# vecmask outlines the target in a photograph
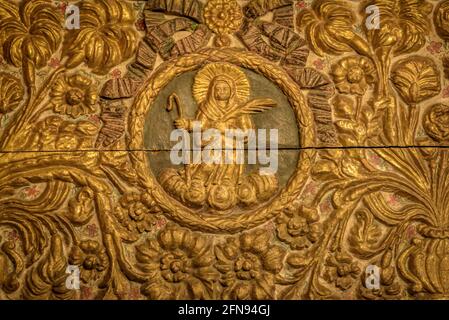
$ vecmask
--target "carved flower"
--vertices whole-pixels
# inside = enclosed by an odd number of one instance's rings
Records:
[[[237,238],[228,238],[224,244],[217,246],[215,250],[218,262],[215,267],[222,273],[221,282],[225,289],[222,296],[223,299],[275,299],[275,275],[281,271],[285,254],[285,250],[282,247],[269,244],[270,235],[266,230],[260,229],[252,233],[244,233]]]
[[[432,59],[418,56],[414,56],[401,61],[393,67],[392,77],[392,81],[403,100],[410,105],[414,105],[422,102],[439,94],[441,87],[439,71]]]
[[[95,106],[98,100],[97,89],[93,84],[92,80],[80,74],[70,75],[62,76],[57,79],[52,87],[50,92],[51,102],[53,106],[54,112],[68,115],[74,118],[90,113],[95,113]]]
[[[120,199],[119,205],[116,209],[116,214],[119,220],[129,231],[141,233],[151,231],[156,223],[155,213],[159,212],[158,208],[150,198],[148,194],[127,194]]]
[[[20,103],[24,94],[24,91],[20,80],[7,73],[0,73],[0,115],[5,114],[14,110]]]
[[[98,280],[101,274],[108,268],[109,264],[108,257],[104,249],[97,241],[89,240],[84,240],[77,246],[73,248],[70,254],[69,259],[69,263],[72,265],[76,265],[80,267],[80,279],[85,283]]]
[[[206,5],[203,13],[205,22],[209,29],[216,33],[220,35],[227,34],[237,31],[242,23],[243,19],[243,14],[242,9],[238,3],[234,0],[209,0]]]
[[[428,16],[432,10],[432,5],[424,0],[371,0],[366,3],[365,8],[373,5],[379,8],[381,20],[379,29],[368,30],[368,34],[375,48],[386,46],[394,46],[394,53],[397,55],[414,52],[418,50],[424,46],[426,42],[426,36],[430,29],[430,20]]]
[[[157,239],[149,239],[143,244],[137,247],[137,252],[136,256],[140,269],[146,273],[147,280],[143,285],[141,289],[141,293],[152,299],[168,300],[169,299],[207,299],[212,298],[213,290],[213,284],[218,279],[218,274],[212,266],[214,259],[208,239],[185,229],[179,229],[172,224],[158,234]]]
[[[319,216],[316,209],[312,209],[304,207],[298,208],[294,204],[285,209],[277,220],[277,234],[279,239],[290,245],[293,250],[299,250],[307,248],[318,240],[320,233],[320,227],[317,223],[319,220]]]
[[[113,0],[85,0],[77,4],[80,10],[81,29],[77,30],[71,30],[66,38],[63,49],[63,54],[69,57],[65,65],[69,68],[73,68],[84,62],[91,68],[94,73],[102,75],[107,74],[112,68],[128,59],[133,55],[138,43],[138,34],[134,27],[134,16],[132,6],[125,1]]]
[[[16,67],[24,67],[24,77],[27,84],[32,84],[34,81],[34,75],[35,69],[39,69],[46,66],[47,62],[59,46],[62,40],[62,24],[63,18],[59,10],[50,1],[40,0],[28,0],[18,5],[5,1],[0,1],[0,46],[3,50],[3,55],[6,61]]]
[[[424,128],[427,134],[434,140],[438,142],[449,142],[449,106],[442,104],[436,104],[429,109],[424,118]]]
[[[208,195],[208,202],[211,207],[220,210],[225,210],[229,209],[233,207],[237,204],[238,200],[236,192],[236,186],[226,179],[220,184],[214,185],[210,187]]]
[[[329,256],[326,260],[326,268],[324,276],[325,280],[333,284],[338,288],[342,290],[347,290],[352,286],[354,281],[360,273],[361,271],[357,263],[352,261],[352,259],[349,255],[339,252],[334,255]]]
[[[449,41],[449,1],[446,0],[439,3],[434,12],[434,17],[435,27],[437,32],[440,37],[446,41]]]
[[[299,30],[304,31],[306,39],[314,52],[322,57],[326,54],[340,54],[351,51],[353,49],[358,52],[365,55],[369,55],[369,49],[367,43],[354,32],[353,27],[356,23],[356,19],[354,14],[348,7],[346,2],[338,0],[318,0],[314,1],[311,8],[300,11],[297,18],[297,25]]]
[[[362,95],[366,92],[368,85],[373,83],[375,79],[374,76],[375,70],[371,62],[367,58],[354,56],[342,59],[332,67],[332,74],[336,87],[340,93]]]

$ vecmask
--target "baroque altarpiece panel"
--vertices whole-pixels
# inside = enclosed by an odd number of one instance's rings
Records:
[[[449,0],[156,0],[140,1],[106,0],[62,1],[40,0],[0,1],[0,299],[441,299],[449,296]],[[204,129],[216,129],[224,143],[226,129],[277,131],[276,171],[263,172],[263,164],[246,161],[182,164],[172,162],[173,130],[193,131],[198,123]],[[74,274],[79,276],[79,288],[71,287]],[[252,151],[248,141],[243,141],[243,150]]]

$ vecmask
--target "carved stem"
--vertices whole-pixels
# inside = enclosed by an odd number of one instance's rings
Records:
[[[356,121],[358,124],[360,119],[362,108],[362,96],[358,95],[357,94],[356,101]]]
[[[414,141],[416,136],[417,126],[418,128],[419,114],[419,109],[417,105],[416,104],[412,104],[411,106],[410,104],[410,128],[408,140],[410,140],[408,142],[412,145],[414,145]]]

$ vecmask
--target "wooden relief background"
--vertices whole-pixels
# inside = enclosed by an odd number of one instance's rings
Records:
[[[449,48],[449,0],[248,0],[159,0],[137,1],[110,0],[58,1],[36,0],[0,1],[0,299],[428,299],[449,298]],[[169,129],[174,125],[186,128],[201,111],[210,125],[233,125],[280,129],[279,172],[273,176],[260,176],[246,167],[173,167],[169,162]],[[245,102],[246,114],[232,119],[217,107],[209,87],[217,78],[228,85],[235,107]],[[67,28],[67,7],[74,4],[79,10],[80,28]],[[379,268],[380,285],[373,289],[367,280],[369,266]],[[80,272],[80,287],[78,291],[68,286],[71,266]],[[372,9],[378,10],[379,25],[373,28],[367,23],[377,21]],[[213,176],[216,182],[206,187],[205,181]]]

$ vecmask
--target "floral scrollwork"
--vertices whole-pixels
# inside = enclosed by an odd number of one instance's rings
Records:
[[[271,299],[275,298],[275,275],[281,270],[284,257],[286,253],[285,249],[277,245],[270,244],[270,234],[261,229],[251,233],[244,233],[237,238],[228,238],[225,243],[219,245],[214,249],[218,260],[216,266],[221,273],[221,283],[225,288],[222,295],[222,299]]]

